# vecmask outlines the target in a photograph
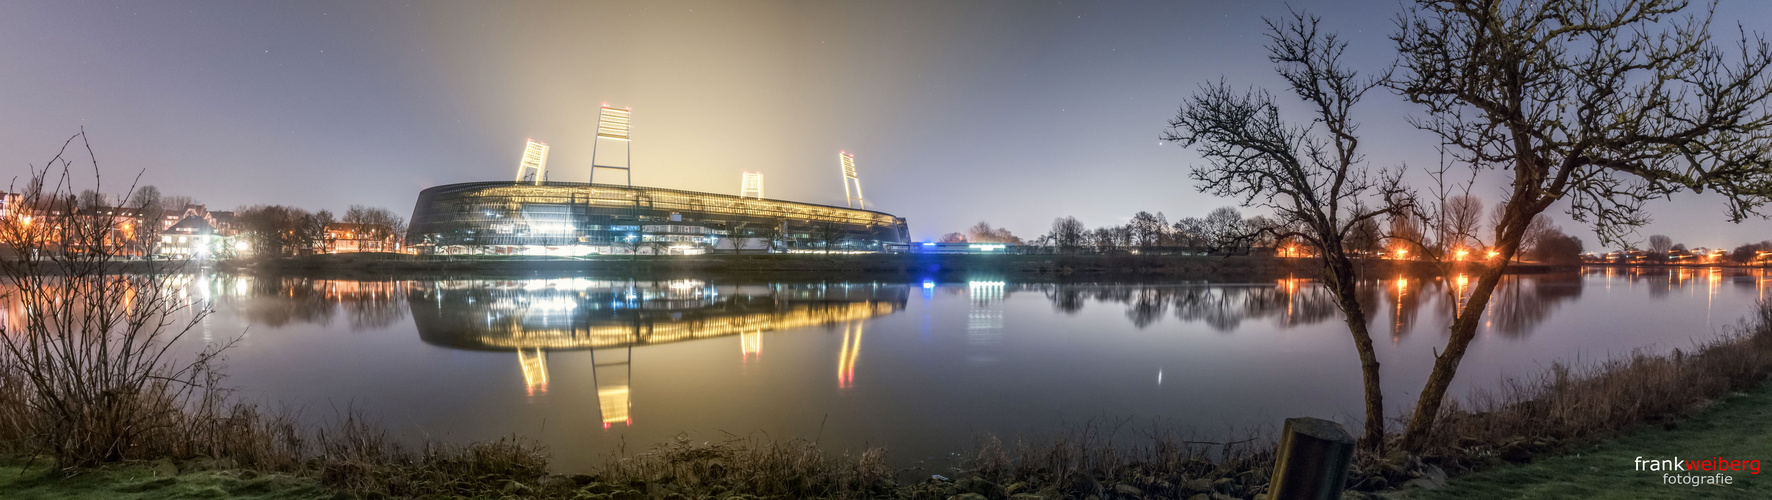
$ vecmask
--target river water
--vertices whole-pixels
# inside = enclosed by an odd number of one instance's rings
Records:
[[[330,422],[348,409],[362,412],[402,437],[462,441],[521,435],[547,444],[557,470],[576,471],[625,449],[629,454],[678,437],[699,441],[739,438],[811,439],[836,452],[883,445],[899,465],[933,464],[968,448],[979,433],[1038,437],[1093,421],[1166,421],[1207,439],[1275,428],[1287,416],[1318,416],[1356,425],[1362,410],[1359,368],[1344,322],[1320,285],[1303,279],[1256,283],[1066,284],[971,281],[775,283],[710,280],[613,281],[589,276],[524,279],[349,281],[211,275],[193,277],[183,292],[215,310],[183,343],[239,341],[226,356],[230,384],[246,399],[295,410],[312,423]],[[1589,269],[1581,274],[1511,276],[1498,292],[1454,386],[1457,394],[1543,371],[1553,360],[1567,362],[1684,348],[1718,337],[1772,292],[1772,274],[1726,269]],[[1426,377],[1434,350],[1444,345],[1454,293],[1470,286],[1466,281],[1391,278],[1364,285],[1390,411],[1403,413]]]

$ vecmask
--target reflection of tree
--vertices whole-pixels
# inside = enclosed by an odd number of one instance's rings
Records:
[[[1342,318],[1332,293],[1314,281],[1288,279],[1273,285],[1046,285],[1044,293],[1058,311],[1074,314],[1091,301],[1126,305],[1126,318],[1140,330],[1160,321],[1171,310],[1179,321],[1204,323],[1212,329],[1227,333],[1235,331],[1245,320],[1270,319],[1283,328],[1311,325]],[[1550,316],[1560,304],[1580,297],[1583,282],[1579,274],[1508,277],[1497,290],[1488,310],[1495,329],[1510,336],[1524,336]],[[1356,292],[1368,318],[1377,318],[1380,307],[1389,309],[1393,339],[1401,338],[1415,328],[1423,309],[1438,313],[1438,318],[1449,318],[1453,310],[1456,285],[1439,280],[1412,278],[1362,282]]]
[[[1213,286],[1114,285],[1054,285],[1044,291],[1059,312],[1073,313],[1081,309],[1089,300],[1127,305],[1126,316],[1137,328],[1142,329],[1159,321],[1173,310],[1176,318],[1185,322],[1202,322],[1219,332],[1232,332],[1246,319],[1272,319],[1286,327],[1312,324],[1340,317],[1332,294],[1317,284],[1300,280],[1285,280],[1274,286],[1225,285]]]
[[[1579,298],[1582,291],[1583,281],[1579,275],[1541,275],[1530,277],[1515,276],[1505,280],[1496,290],[1489,311],[1495,330],[1511,337],[1520,337],[1531,334],[1534,328],[1547,319],[1563,303]]]
[[[1194,288],[1182,288],[1176,295],[1175,301],[1177,318],[1185,322],[1203,322],[1215,330],[1226,333],[1233,332],[1239,325],[1248,312],[1242,305],[1242,299],[1246,298],[1248,289],[1241,287],[1232,288],[1226,287]]]
[[[1650,297],[1657,299],[1664,299],[1669,296],[1670,292],[1676,287],[1677,283],[1665,274],[1652,274],[1643,277],[1643,281],[1646,281]]]
[[[338,299],[345,311],[353,331],[385,329],[406,318],[407,309],[404,305],[405,293],[376,293],[368,294],[347,295]]]
[[[293,323],[308,323],[329,325],[336,310],[334,306],[316,286],[315,281],[307,278],[261,278],[252,280],[252,296],[246,299],[243,314],[251,323],[275,327],[281,327]]]
[[[328,325],[342,307],[353,331],[386,328],[406,318],[407,310],[404,305],[408,283],[399,281],[339,281],[302,278],[260,278],[236,277],[231,281],[222,281],[222,290],[250,291],[234,298],[222,298],[227,302],[236,302],[243,316],[252,323],[275,327],[296,323]],[[250,283],[248,287],[240,289],[240,283]]]
[[[1169,302],[1168,298],[1162,289],[1146,288],[1132,292],[1129,299],[1130,305],[1126,314],[1137,328],[1142,329],[1162,318],[1166,313]]]
[[[1046,289],[1046,297],[1052,301],[1056,310],[1073,315],[1082,309],[1086,301],[1081,289],[1071,286],[1056,286]]]

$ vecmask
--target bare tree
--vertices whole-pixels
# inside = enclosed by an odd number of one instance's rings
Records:
[[[161,200],[161,207],[165,210],[182,212],[189,206],[198,205],[197,201],[191,197],[186,195],[164,195]],[[154,214],[158,217],[163,214]]]
[[[785,234],[785,221],[780,220],[776,220],[758,230],[757,236],[763,239],[767,250],[772,252],[778,249],[782,241]]]
[[[617,247],[626,249],[630,255],[630,260],[636,259],[640,249],[646,245],[644,226],[642,224],[625,236],[618,236],[614,243]]]
[[[988,222],[982,221],[968,229],[965,241],[988,243],[1010,243],[1021,244],[1022,240],[1014,235],[1006,228],[993,228]]]
[[[1368,218],[1357,221],[1345,239],[1343,243],[1351,257],[1359,257],[1382,249],[1383,232],[1375,218]],[[1356,212],[1364,212],[1360,209],[1355,209]]]
[[[842,225],[833,221],[820,221],[813,224],[813,238],[820,243],[826,254],[830,253],[832,247],[843,242],[845,236]]]
[[[403,218],[387,209],[362,205],[350,205],[339,221],[343,223],[359,225],[367,239],[372,239],[378,242],[378,246],[384,244],[405,233],[406,224]]]
[[[1661,255],[1666,255],[1672,250],[1673,244],[1672,239],[1664,235],[1657,234],[1648,237],[1648,251],[1654,254]]]
[[[1179,220],[1172,225],[1172,240],[1174,244],[1192,249],[1200,249],[1208,246],[1207,230],[1203,219],[1194,217],[1187,217]]]
[[[318,212],[307,214],[301,218],[295,234],[296,255],[310,254],[329,251],[331,243],[326,236],[325,227],[336,222],[332,213],[326,209]]]
[[[1466,194],[1454,196],[1448,199],[1441,209],[1443,233],[1440,239],[1441,243],[1447,247],[1442,251],[1454,251],[1459,248],[1470,249],[1473,242],[1481,242],[1478,232],[1482,222],[1483,203],[1479,198]]]
[[[1253,233],[1243,219],[1238,211],[1233,207],[1221,207],[1209,213],[1203,220],[1208,244],[1217,251],[1229,254]],[[1231,196],[1235,194],[1227,193],[1219,196]],[[1206,181],[1195,179],[1201,182]]]
[[[1088,232],[1090,245],[1094,248],[1097,253],[1108,253],[1118,249],[1117,239],[1113,227],[1100,227]]]
[[[309,236],[307,225],[312,221],[313,215],[299,208],[277,205],[259,205],[241,209],[237,215],[238,223],[244,235],[252,246],[256,256],[260,258],[271,258],[302,254],[304,248],[311,250],[313,241]]]
[[[132,237],[135,248],[143,256],[151,256],[156,253],[159,240],[160,222],[163,213],[161,192],[154,186],[148,185],[136,189],[126,208],[134,209],[139,216],[135,224],[127,229]]]
[[[1437,252],[1432,251],[1436,248],[1436,243],[1428,237],[1427,232],[1423,228],[1424,224],[1422,211],[1413,210],[1408,212],[1393,214],[1388,220],[1389,226],[1384,236],[1393,243],[1394,247],[1390,250],[1403,258],[1424,256],[1431,259],[1437,257]]]
[[[1649,220],[1642,203],[1685,190],[1718,192],[1726,201],[1728,218],[1735,222],[1756,215],[1772,194],[1772,166],[1764,154],[1772,138],[1772,120],[1765,102],[1772,91],[1767,79],[1772,53],[1764,39],[1743,37],[1736,52],[1724,51],[1711,41],[1709,12],[1691,8],[1688,0],[1415,0],[1400,18],[1394,39],[1401,55],[1395,89],[1428,113],[1414,124],[1436,135],[1458,164],[1477,169],[1497,169],[1509,177],[1507,205],[1494,231],[1494,248],[1506,262],[1517,255],[1531,221],[1554,203],[1567,199],[1573,219],[1592,225],[1603,244],[1618,243]],[[1494,266],[1481,274],[1451,326],[1446,348],[1439,353],[1401,441],[1404,450],[1423,451],[1447,392],[1505,266]]]
[[[722,241],[733,250],[734,254],[740,253],[744,245],[747,238],[745,234],[750,223],[744,222],[738,222],[730,227],[726,238]]]
[[[1074,253],[1076,249],[1084,244],[1086,230],[1083,224],[1076,218],[1068,216],[1054,219],[1049,235],[1052,245],[1056,247],[1059,253]]]
[[[1146,250],[1159,245],[1169,229],[1167,221],[1158,215],[1152,214],[1147,211],[1140,211],[1133,216],[1128,225],[1131,231],[1134,244],[1141,249]]]
[[[1369,91],[1380,86],[1382,78],[1362,77],[1339,61],[1347,46],[1333,34],[1319,34],[1317,18],[1296,12],[1284,21],[1268,20],[1269,55],[1292,93],[1305,102],[1313,116],[1299,123],[1283,120],[1274,96],[1264,91],[1235,91],[1223,82],[1206,85],[1186,102],[1161,138],[1192,146],[1207,162],[1192,167],[1190,174],[1203,192],[1242,199],[1244,205],[1269,208],[1280,221],[1266,229],[1283,238],[1295,238],[1314,248],[1322,263],[1325,286],[1334,293],[1359,353],[1365,389],[1365,422],[1362,444],[1370,450],[1384,446],[1384,415],[1378,361],[1356,289],[1356,269],[1347,251],[1358,228],[1378,217],[1395,212],[1401,190],[1396,173],[1372,172],[1362,156],[1351,110]],[[1241,220],[1234,207],[1215,210],[1206,220],[1207,231],[1222,246],[1226,237],[1239,231]]]

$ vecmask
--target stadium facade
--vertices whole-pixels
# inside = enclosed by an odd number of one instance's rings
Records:
[[[747,251],[881,252],[909,241],[906,219],[876,211],[661,188],[567,182],[491,181],[442,185],[421,191],[406,236],[408,246],[422,253],[447,254],[577,255],[641,253],[689,254],[732,249],[734,244]]]

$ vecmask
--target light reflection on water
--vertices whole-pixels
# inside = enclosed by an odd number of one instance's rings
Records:
[[[728,283],[715,280],[627,281],[576,277],[506,280],[344,281],[214,275],[193,278],[186,286],[190,298],[215,300],[215,310],[193,345],[247,334],[228,357],[232,383],[254,400],[297,405],[316,423],[347,407],[362,409],[403,435],[450,439],[491,439],[516,433],[548,443],[561,469],[580,468],[623,447],[630,453],[681,434],[702,441],[732,436],[815,439],[832,450],[886,445],[902,465],[964,449],[975,432],[1038,435],[1098,417],[1161,418],[1218,434],[1229,428],[1272,427],[1285,417],[1305,415],[1351,420],[1361,411],[1358,364],[1333,297],[1315,282],[1294,279],[1248,284],[1029,284],[982,281],[959,283]],[[1705,341],[1742,317],[1772,282],[1764,271],[1689,269],[1597,269],[1583,274],[1511,276],[1495,294],[1454,390],[1494,384],[1502,376],[1533,374],[1552,361],[1599,358],[1641,349],[1661,351]],[[1388,408],[1399,414],[1422,383],[1456,304],[1466,300],[1473,279],[1417,279],[1376,280],[1359,287],[1380,349]]]

